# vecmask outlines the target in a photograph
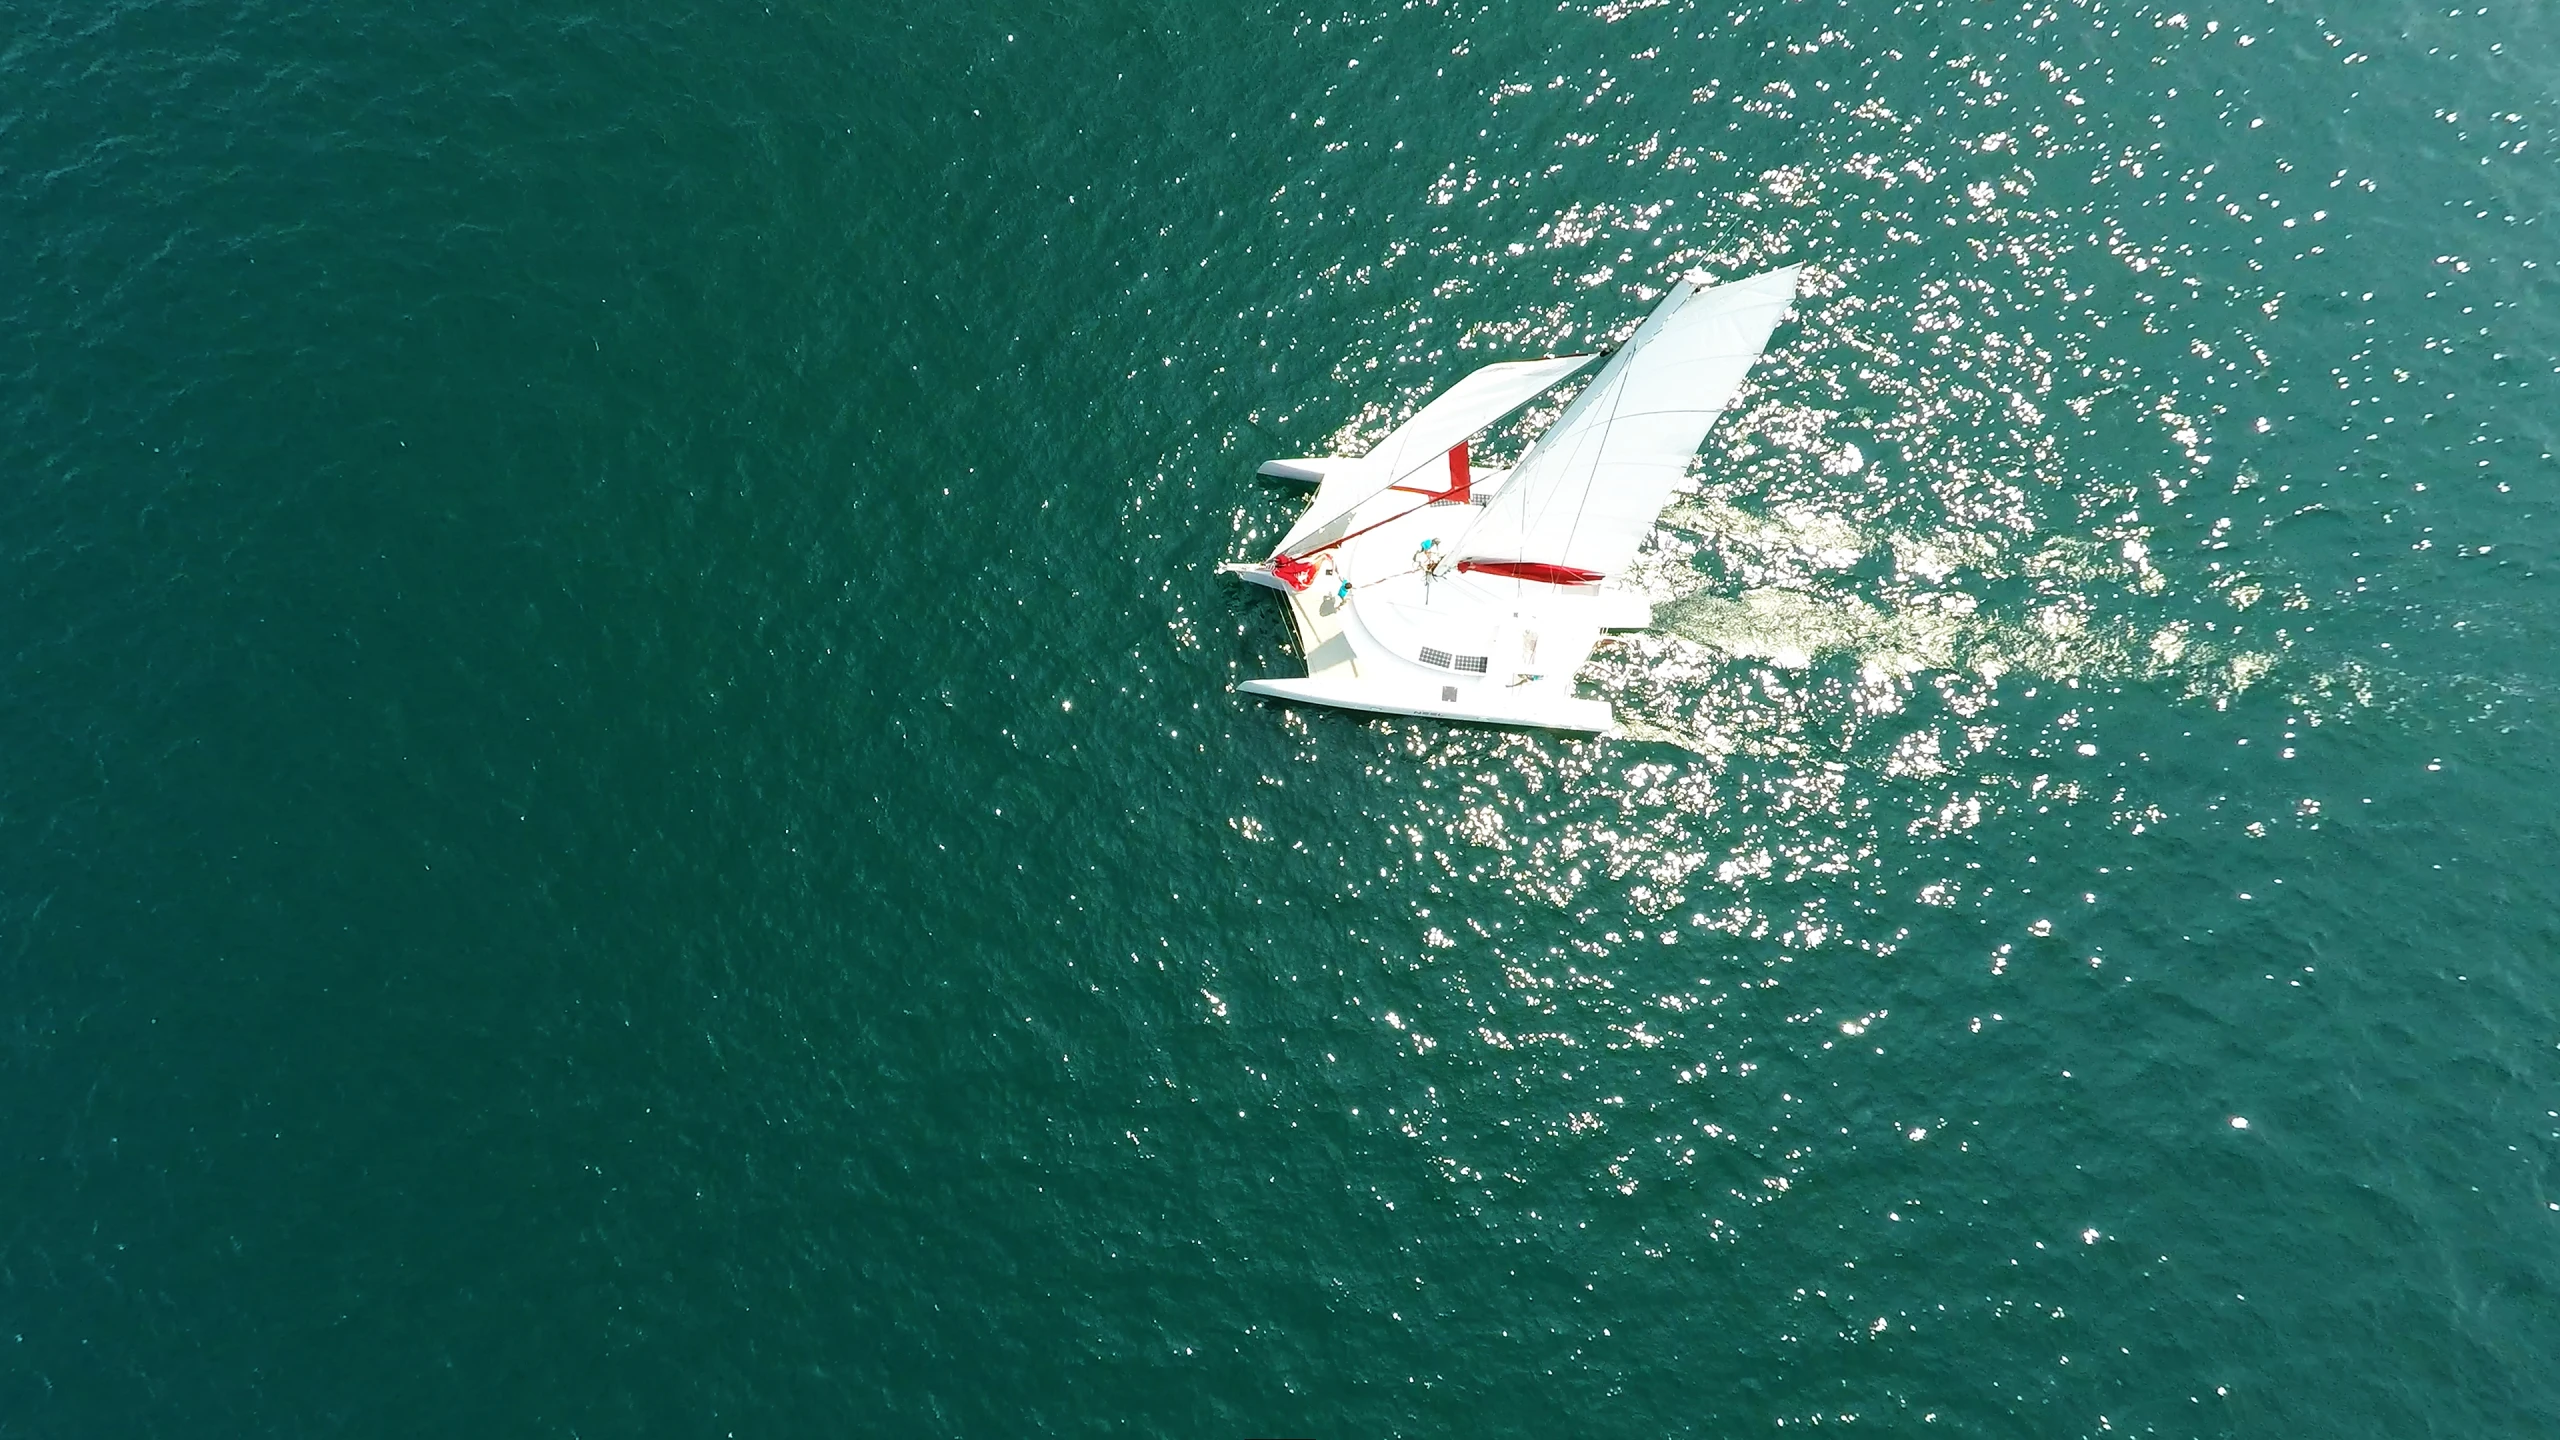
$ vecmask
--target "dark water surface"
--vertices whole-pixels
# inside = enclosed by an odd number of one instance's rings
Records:
[[[2560,1432],[2560,784],[2548,727],[2558,662],[2560,14],[2545,6],[1406,4],[1342,11],[1094,3],[881,7],[30,3],[0,37],[0,1435],[1752,1435],[1814,1427],[1974,1435],[2527,1436]],[[1211,572],[1278,535],[1298,501],[1253,466],[1370,438],[1465,368],[1614,335],[1686,267],[1727,275],[1805,260],[1810,290],[1645,562],[1664,630],[1602,651],[1584,677],[1627,723],[1596,743],[1272,709],[1227,687],[1294,666],[1277,606]]]

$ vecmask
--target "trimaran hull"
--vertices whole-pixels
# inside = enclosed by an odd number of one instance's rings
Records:
[[[1309,673],[1303,678],[1245,680],[1239,691],[1284,701],[1469,723],[1595,734],[1614,724],[1609,705],[1574,694],[1574,675],[1604,632],[1648,627],[1651,607],[1618,579],[1678,486],[1707,430],[1730,402],[1795,294],[1796,266],[1719,286],[1680,282],[1510,470],[1476,470],[1465,441],[1598,358],[1585,355],[1484,366],[1438,396],[1363,456],[1270,461],[1262,473],[1316,485],[1312,503],[1266,562],[1222,567],[1239,578],[1284,592]]]

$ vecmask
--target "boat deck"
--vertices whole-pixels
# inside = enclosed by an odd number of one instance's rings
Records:
[[[1305,592],[1289,592],[1286,596],[1304,657],[1309,678],[1354,679],[1361,677],[1354,650],[1344,627],[1347,602],[1338,598],[1332,590],[1311,588]]]

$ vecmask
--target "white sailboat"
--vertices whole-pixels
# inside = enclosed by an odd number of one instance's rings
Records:
[[[1221,567],[1286,597],[1307,665],[1305,678],[1244,681],[1241,692],[1355,710],[1592,733],[1614,723],[1608,704],[1575,696],[1573,678],[1604,632],[1649,627],[1650,603],[1617,583],[1793,299],[1800,267],[1791,266],[1721,285],[1681,281],[1509,470],[1473,468],[1466,441],[1599,358],[1588,354],[1493,364],[1464,377],[1360,457],[1271,460],[1260,473],[1315,484],[1314,500],[1267,561]]]

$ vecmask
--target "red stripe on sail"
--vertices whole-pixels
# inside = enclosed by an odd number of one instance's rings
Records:
[[[1461,572],[1476,573],[1556,585],[1571,586],[1598,584],[1605,578],[1602,574],[1580,568],[1542,562],[1493,561],[1464,559],[1456,567]]]

